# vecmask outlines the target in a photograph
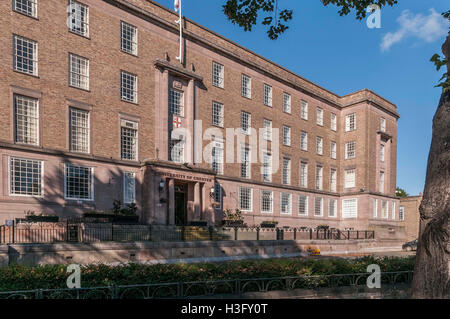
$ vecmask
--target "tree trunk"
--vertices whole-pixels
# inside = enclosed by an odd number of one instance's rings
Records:
[[[449,227],[450,205],[450,90],[443,93],[433,120],[433,130],[432,141],[428,160],[427,173],[424,194],[420,209],[420,233],[412,289],[413,298],[450,298],[450,276]],[[442,48],[444,54],[449,62],[450,54],[450,34]],[[450,73],[450,62],[447,67]]]

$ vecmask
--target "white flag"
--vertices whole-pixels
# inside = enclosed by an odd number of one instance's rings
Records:
[[[174,0],[174,9],[177,13],[179,11],[181,3],[181,0]]]

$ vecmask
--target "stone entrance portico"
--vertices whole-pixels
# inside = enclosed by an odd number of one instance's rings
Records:
[[[210,225],[214,225],[216,221],[213,204],[215,199],[211,196],[211,190],[214,190],[215,175],[214,171],[189,165],[181,164],[160,160],[150,160],[143,163],[143,182],[142,193],[144,213],[143,221],[150,224],[169,225],[186,225],[193,221],[205,221]]]

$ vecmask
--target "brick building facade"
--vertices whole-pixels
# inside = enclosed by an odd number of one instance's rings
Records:
[[[419,237],[420,223],[420,215],[419,208],[422,201],[423,196],[421,193],[417,196],[412,196],[404,197],[400,198],[399,212],[401,220],[404,220],[406,237],[407,240],[411,241]]]
[[[136,202],[141,222],[161,224],[184,224],[194,220],[206,220],[210,224],[220,224],[224,209],[240,207],[248,225],[255,225],[267,220],[277,220],[280,226],[308,226],[328,225],[336,228],[373,229],[379,227],[404,228],[398,213],[399,202],[395,195],[398,112],[395,105],[367,89],[343,96],[339,96],[187,19],[183,19],[183,49],[182,64],[177,59],[179,38],[176,14],[152,1],[136,0],[87,0],[73,1],[11,0],[0,3],[0,40],[3,48],[0,58],[2,77],[0,84],[0,164],[0,222],[22,216],[28,210],[63,216],[77,215],[85,211],[110,209],[115,198],[125,203]],[[264,129],[258,138],[267,144],[267,150],[254,149],[250,139],[251,128]],[[227,135],[227,128],[234,128],[246,138],[242,142]],[[177,128],[187,129],[191,137],[177,138],[170,135]],[[240,163],[225,161],[232,151],[244,161]],[[202,150],[209,148],[213,151],[202,158]]]

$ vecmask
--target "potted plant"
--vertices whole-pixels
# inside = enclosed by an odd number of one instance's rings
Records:
[[[278,221],[273,220],[271,221],[265,221],[261,222],[260,226],[262,227],[260,228],[275,228],[277,226],[278,222]]]
[[[223,221],[222,219],[222,224],[227,227],[244,227],[244,221],[242,216],[242,212],[238,209],[236,208],[234,212],[230,209],[226,209],[224,212]]]

